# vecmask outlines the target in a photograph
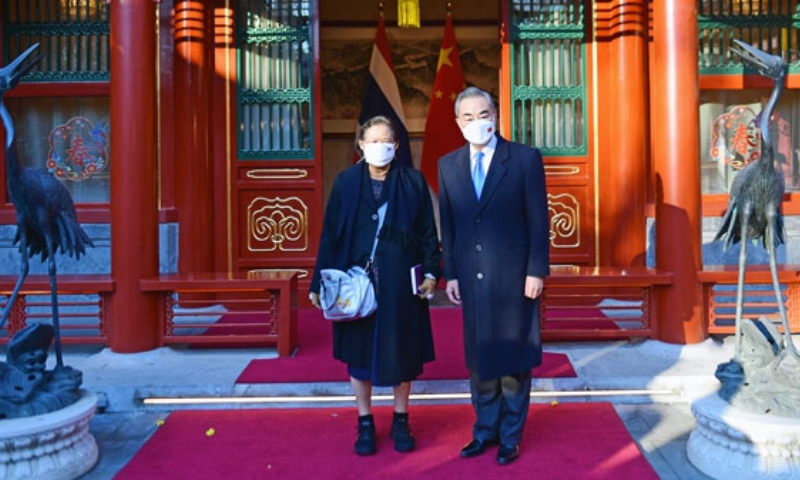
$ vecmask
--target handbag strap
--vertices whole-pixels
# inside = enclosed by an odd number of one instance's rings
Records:
[[[372,251],[369,258],[368,266],[373,263],[378,241],[378,239],[386,214],[387,209],[388,201],[382,205],[378,208],[377,212],[378,216],[378,224],[374,239]]]

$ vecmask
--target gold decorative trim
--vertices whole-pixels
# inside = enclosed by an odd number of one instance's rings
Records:
[[[256,169],[247,171],[246,176],[251,179],[264,180],[302,179],[308,177],[309,173],[306,169],[288,168],[283,168],[281,169]]]
[[[553,176],[567,176],[576,175],[580,173],[581,171],[580,167],[571,165],[545,165],[545,171],[546,175]]]
[[[300,279],[308,278],[310,274],[309,270],[304,269],[294,268],[283,268],[267,269],[254,269],[248,270],[248,274],[270,273],[279,272],[295,272],[298,274],[297,278]]]
[[[247,207],[247,236],[248,250],[252,252],[293,251],[306,251],[308,247],[308,207],[299,197],[280,198],[255,197]]]
[[[580,213],[580,204],[574,196],[569,194],[564,194],[554,195],[548,194],[548,206],[551,214],[550,231],[550,243],[553,248],[577,248],[581,246],[580,227],[581,218]]]
[[[224,44],[224,90],[225,116],[224,120],[225,128],[224,136],[225,140],[225,187],[226,195],[225,202],[227,214],[225,220],[227,227],[226,235],[227,247],[227,259],[228,271],[233,271],[235,250],[234,239],[234,229],[233,222],[234,214],[232,152],[234,147],[232,135],[232,86],[236,81],[231,67],[232,61],[231,48],[233,36],[233,8],[230,4],[230,0],[224,0],[224,10],[215,13],[218,23],[215,29],[215,42]],[[220,25],[230,26],[231,28],[220,28]]]

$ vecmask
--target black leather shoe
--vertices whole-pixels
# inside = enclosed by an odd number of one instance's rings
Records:
[[[497,458],[497,463],[501,465],[507,465],[511,463],[516,460],[519,456],[519,445],[501,445],[498,451]]]
[[[496,440],[492,440],[482,441],[475,439],[473,439],[466,445],[461,449],[460,456],[463,458],[472,458],[480,455],[484,453],[488,447],[495,445],[498,443]]]

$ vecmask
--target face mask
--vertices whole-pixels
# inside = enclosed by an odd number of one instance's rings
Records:
[[[485,145],[490,141],[495,132],[494,121],[489,119],[478,119],[471,122],[465,127],[462,130],[462,134],[469,143],[475,145]]]
[[[393,160],[395,153],[395,144],[391,143],[364,143],[363,148],[364,158],[367,163],[377,167],[382,167],[388,165]]]

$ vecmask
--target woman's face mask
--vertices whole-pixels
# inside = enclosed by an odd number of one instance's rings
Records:
[[[367,163],[377,167],[382,167],[387,165],[394,159],[396,148],[394,143],[389,143],[379,142],[377,143],[364,143],[362,147],[364,158]]]
[[[494,119],[476,119],[467,124],[462,130],[462,134],[468,143],[475,145],[483,145],[487,144],[495,133]]]

